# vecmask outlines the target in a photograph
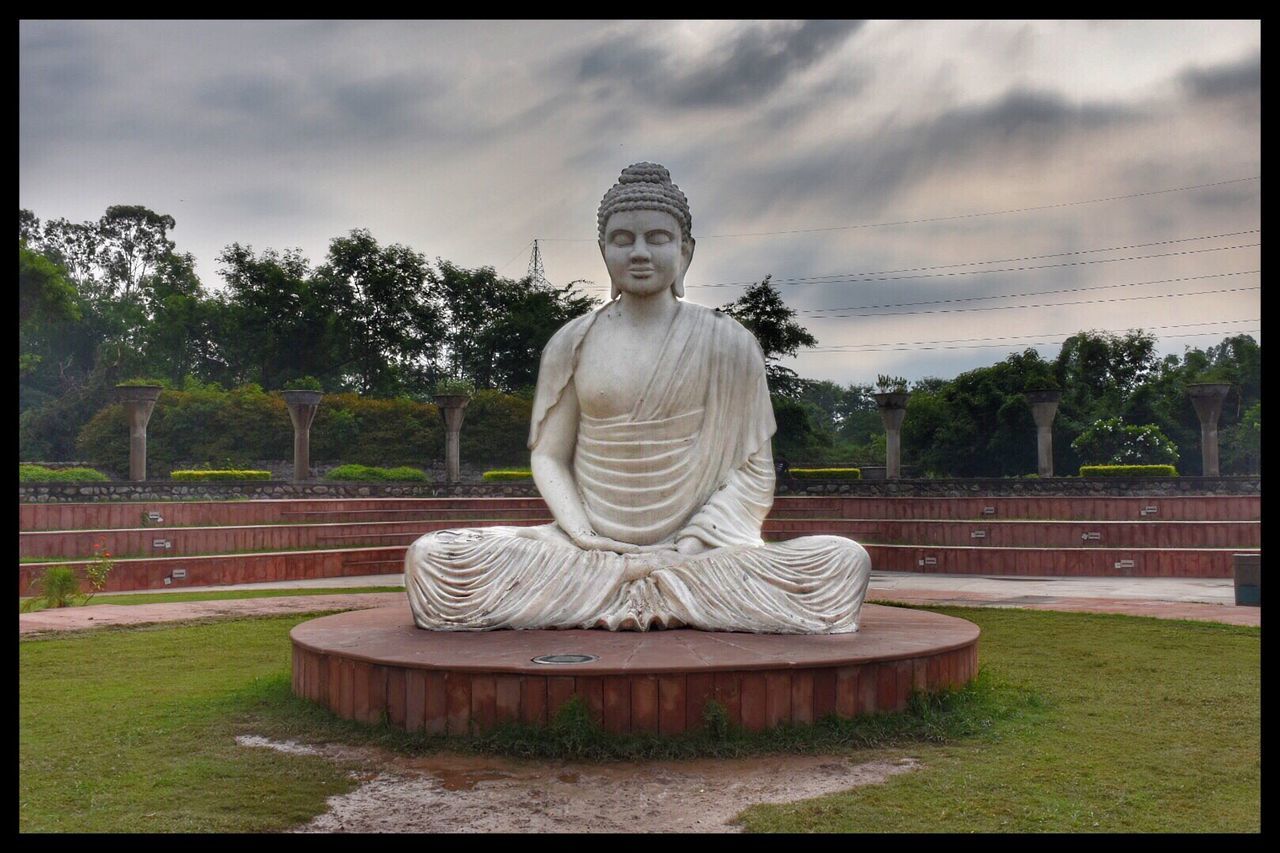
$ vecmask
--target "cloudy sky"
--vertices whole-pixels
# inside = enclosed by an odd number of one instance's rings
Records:
[[[1174,353],[1260,326],[1260,22],[371,22],[23,22],[19,25],[19,204],[45,219],[95,220],[111,204],[141,204],[175,217],[177,248],[195,254],[205,284],[220,286],[216,256],[232,241],[275,250],[296,247],[318,264],[331,239],[357,227],[435,257],[520,278],[536,236],[552,283],[589,279],[593,292],[608,294],[594,233],[596,206],[623,166],[643,159],[665,164],[690,200],[697,251],[688,279],[688,299],[722,306],[767,273],[821,344],[790,363],[801,375],[843,382],[870,381],[878,374],[949,377],[1035,343],[1046,358],[1075,330],[1146,328]]]

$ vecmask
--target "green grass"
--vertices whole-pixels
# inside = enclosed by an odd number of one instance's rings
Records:
[[[916,704],[910,713],[848,723],[833,722],[757,735],[724,730],[676,741],[606,736],[571,712],[548,734],[513,727],[454,746],[472,750],[540,758],[625,759],[795,751],[834,752],[865,760],[911,756],[923,766],[878,785],[798,804],[754,807],[743,813],[745,828],[756,831],[1257,831],[1260,827],[1260,631],[1256,628],[1128,617],[986,609],[936,608],[980,624],[982,674],[974,688]],[[342,720],[289,694],[287,630],[312,615],[175,627],[96,631],[77,636],[20,641],[20,830],[29,831],[264,831],[298,824],[323,811],[324,797],[352,787],[343,769],[320,759],[235,746],[237,732],[317,742],[364,743],[415,755],[441,749],[441,740]]]
[[[92,599],[91,604],[131,605],[194,601],[228,600],[277,597],[390,592],[404,592],[404,586],[366,586],[358,587],[254,589],[245,589],[218,591],[158,593],[142,593],[97,595]],[[33,606],[29,612],[46,609],[38,604]],[[27,599],[21,597],[18,604],[20,608]]]
[[[1260,630],[1214,624],[1100,615],[939,608],[981,624],[980,660],[995,680],[1031,688],[1049,704],[1045,719],[1015,719],[974,741],[910,750],[926,767],[878,785],[797,804],[753,807],[743,814],[744,825],[750,831],[915,832],[1255,832],[1260,830]]]

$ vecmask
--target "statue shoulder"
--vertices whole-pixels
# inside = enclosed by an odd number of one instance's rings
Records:
[[[702,310],[713,315],[713,322],[718,336],[725,341],[735,349],[741,349],[757,357],[763,365],[763,354],[758,341],[754,334],[736,319],[730,315],[721,311],[697,306]]]
[[[601,309],[595,309],[570,320],[563,325],[553,334],[544,347],[542,353],[543,360],[572,359],[573,354],[596,318]]]

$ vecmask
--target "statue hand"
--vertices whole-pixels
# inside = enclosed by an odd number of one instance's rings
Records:
[[[682,555],[693,555],[700,554],[709,550],[703,542],[694,536],[686,536],[677,542],[675,548]]]
[[[570,535],[576,545],[584,550],[599,550],[610,551],[623,554],[637,553],[640,549],[637,545],[623,542],[599,535],[591,531],[582,531]]]

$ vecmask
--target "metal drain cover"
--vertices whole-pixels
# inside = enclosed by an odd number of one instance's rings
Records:
[[[534,663],[551,665],[564,664],[578,664],[594,662],[600,658],[596,655],[584,654],[550,654],[536,657],[531,659]]]

